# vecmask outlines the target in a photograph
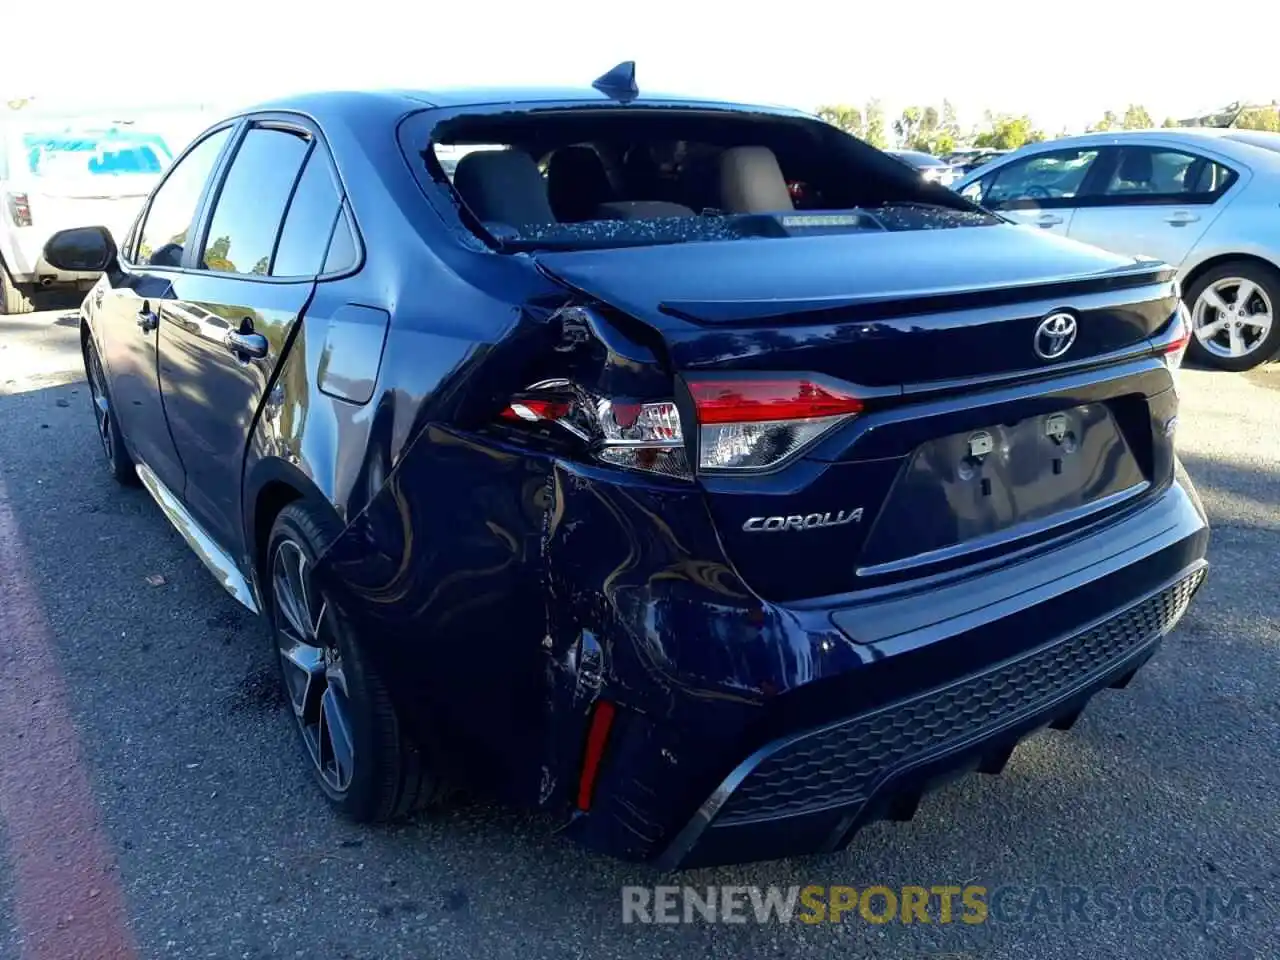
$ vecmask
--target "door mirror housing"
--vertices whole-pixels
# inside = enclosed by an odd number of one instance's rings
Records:
[[[118,248],[109,230],[102,225],[61,230],[51,236],[43,248],[43,257],[51,265],[60,270],[80,272],[99,272],[107,270],[116,263]]]

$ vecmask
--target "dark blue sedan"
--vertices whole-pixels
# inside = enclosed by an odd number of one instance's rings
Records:
[[[1068,727],[1094,693],[1127,683],[1185,611],[1206,572],[1206,516],[1174,453],[1177,368],[1188,334],[1172,271],[1008,224],[832,126],[786,110],[642,95],[625,65],[583,90],[343,93],[302,97],[247,111],[210,127],[176,161],[120,244],[98,226],[61,232],[45,251],[62,268],[105,271],[80,311],[84,359],[108,468],[120,484],[142,483],[228,591],[271,623],[284,692],[317,786],[336,809],[357,821],[383,821],[444,802],[459,782],[559,815],[569,835],[616,855],[684,866],[839,849],[870,819],[910,817],[924,790],[961,770],[999,771],[1020,738],[1042,726]]]

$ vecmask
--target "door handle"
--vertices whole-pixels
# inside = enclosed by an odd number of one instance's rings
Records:
[[[159,316],[154,312],[150,308],[149,302],[144,301],[136,316],[136,323],[143,334],[152,332],[158,328],[159,322]]]
[[[1195,222],[1199,220],[1199,216],[1185,211],[1177,211],[1164,218],[1166,222],[1174,226],[1183,226]]]
[[[1046,228],[1062,224],[1064,219],[1057,215],[1051,214],[1043,214],[1037,219],[1037,223],[1041,228]]]
[[[224,342],[228,350],[234,354],[240,359],[260,359],[266,356],[269,350],[268,340],[261,334],[250,332],[243,333],[230,330],[226,335]]]

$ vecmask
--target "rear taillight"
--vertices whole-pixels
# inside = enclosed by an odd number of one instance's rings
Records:
[[[568,431],[586,443],[592,455],[598,460],[618,466],[684,479],[691,477],[684,445],[684,436],[678,410],[673,402],[622,402],[595,396],[565,380],[554,380],[532,385],[526,393],[513,399],[500,415],[508,422],[549,423]]]
[[[1172,370],[1177,370],[1181,365],[1191,338],[1191,330],[1187,308],[1180,302],[1169,331],[1157,349],[1165,363]]]
[[[863,410],[863,401],[835,385],[804,377],[772,377],[755,379],[721,378],[695,380],[688,383],[699,425],[698,464],[699,471],[744,471],[772,469],[798,453],[836,426]]]
[[[697,428],[698,471],[707,473],[760,471],[776,468],[863,409],[863,400],[830,383],[806,376],[772,377],[705,377],[687,381]],[[692,476],[686,452],[686,437],[678,406],[674,401],[630,402],[597,397],[564,379],[537,383],[511,401],[499,417],[511,423],[552,424],[584,440],[595,459],[618,466],[685,479]]]
[[[32,220],[28,195],[24,193],[7,193],[6,198],[9,216],[14,225],[20,227],[28,227],[32,225]]]

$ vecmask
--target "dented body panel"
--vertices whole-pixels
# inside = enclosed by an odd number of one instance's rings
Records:
[[[323,276],[273,355],[258,407],[232,413],[246,424],[237,520],[220,545],[262,595],[265,539],[282,504],[301,497],[331,513],[338,533],[313,568],[316,582],[352,629],[409,729],[457,772],[513,802],[552,812],[570,835],[603,852],[678,866],[836,849],[869,818],[902,815],[936,777],[969,764],[991,769],[1026,732],[1074,713],[1098,690],[1131,674],[1178,619],[1204,574],[1205,514],[1174,456],[1177,395],[1163,352],[1176,327],[1177,295],[1167,271],[987,221],[952,197],[945,227],[803,239],[718,241],[558,253],[501,252],[477,229],[439,171],[424,166],[422,135],[461,111],[500,115],[610,106],[601,93],[523,103],[396,93],[305,98],[264,108],[263,115],[305,118],[329,148],[359,240],[359,263],[341,275]],[[763,471],[704,471],[694,383],[708,372],[838,386],[858,407]],[[599,443],[550,421],[502,419],[514,397],[550,383],[630,413],[660,403],[683,424],[668,473],[604,460]],[[1074,353],[1058,363],[1035,358],[1035,333],[1043,315],[1067,309],[1081,325]],[[584,787],[588,732],[603,703],[613,724]],[[698,111],[746,112],[741,106],[697,104]],[[831,781],[830,802],[804,790]]]

